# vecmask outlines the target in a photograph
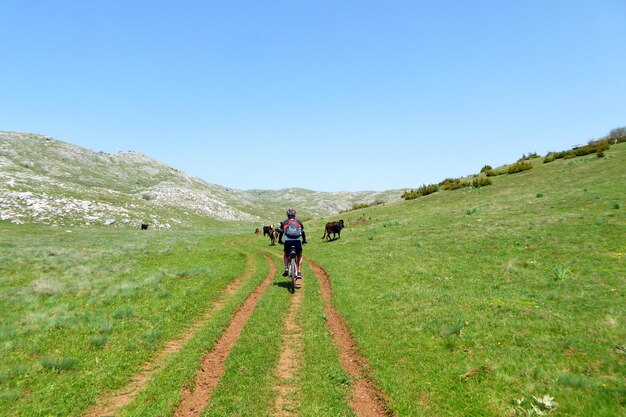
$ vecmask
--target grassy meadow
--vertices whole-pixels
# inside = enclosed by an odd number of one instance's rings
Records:
[[[544,164],[541,159],[533,159],[534,168],[525,172],[495,177],[491,186],[441,192],[393,205],[372,207],[340,215],[348,226],[337,241],[307,246],[308,252],[331,276],[336,304],[350,324],[355,338],[372,366],[375,379],[388,397],[390,409],[398,415],[450,416],[556,415],[567,416],[623,416],[626,408],[626,206],[626,144],[613,146],[602,159],[594,155]],[[308,226],[322,234],[322,222]]]
[[[391,413],[397,416],[614,416],[626,413],[626,144],[611,147],[602,159],[592,155],[544,164],[541,158],[531,160],[532,170],[492,177],[493,185],[439,192],[408,201],[365,208],[335,216],[347,222],[341,238],[331,242],[321,240],[325,218],[305,222],[309,242],[304,253],[324,268],[332,280],[334,304],[350,324],[352,336],[371,367],[371,377],[384,393]],[[172,415],[181,398],[181,387],[192,385],[202,357],[213,346],[246,296],[268,275],[268,255],[278,266],[277,275],[258,303],[225,364],[225,372],[202,416],[271,416],[275,400],[276,368],[291,298],[281,273],[280,247],[268,247],[269,239],[253,234],[254,226],[216,226],[210,223],[196,229],[164,231],[93,228],[60,228],[0,223],[0,416],[81,416],[100,398],[123,387],[166,346],[202,317],[217,299],[224,303],[177,353],[171,354],[143,391],[118,414],[124,416]],[[337,349],[329,332],[318,284],[311,269],[305,266],[302,304],[296,315],[301,327],[301,365],[291,384],[295,389],[291,412],[303,416],[352,416],[347,400],[352,380],[340,366]],[[228,283],[239,277],[246,277],[234,294],[223,295]]]
[[[136,230],[73,229],[69,232],[63,229],[3,224],[0,228],[0,318],[0,349],[3,360],[0,364],[0,415],[57,415],[61,416],[78,415],[99,395],[122,385],[169,340],[173,338],[197,318],[206,307],[235,276],[240,275],[246,265],[246,256],[224,245],[223,231],[170,233],[160,232],[142,233]]]

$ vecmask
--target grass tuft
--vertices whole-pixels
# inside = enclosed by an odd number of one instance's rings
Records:
[[[156,331],[157,330],[152,329],[142,335],[142,342],[144,346],[149,347],[154,347],[159,340],[161,339],[161,335],[160,332]]]
[[[108,337],[104,335],[95,335],[91,337],[90,336],[89,342],[91,346],[95,348],[100,349],[104,347],[108,341]]]
[[[121,307],[116,310],[113,314],[114,319],[118,319],[129,318],[134,317],[134,313],[131,307]]]
[[[447,326],[444,326],[440,331],[440,335],[445,337],[446,336],[461,336],[461,333],[463,329],[466,325],[465,321],[461,320],[459,320],[454,323]]]
[[[9,390],[0,392],[0,401],[10,403],[8,402],[13,402],[19,399],[22,395],[20,390],[18,389],[11,389]]]
[[[56,358],[45,356],[40,359],[40,363],[44,369],[51,370],[55,372],[67,371],[75,368],[78,363],[78,359],[64,357],[62,358]]]
[[[555,281],[563,281],[568,276],[570,272],[568,268],[564,266],[560,265],[557,265],[552,268],[553,273],[553,277]]]

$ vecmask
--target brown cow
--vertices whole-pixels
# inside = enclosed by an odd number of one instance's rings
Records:
[[[279,236],[279,233],[277,229],[273,229],[269,232],[270,242],[270,246],[275,246]]]
[[[324,235],[322,239],[326,238],[328,240],[326,241],[331,240],[330,235],[332,232],[333,236],[332,240],[334,240],[340,238],[340,234],[342,229],[345,228],[344,221],[342,220],[338,220],[340,221],[335,221],[327,223],[325,227],[325,231]]]

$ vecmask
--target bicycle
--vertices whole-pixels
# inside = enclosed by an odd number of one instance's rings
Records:
[[[295,246],[291,246],[289,255],[288,274],[291,280],[289,289],[292,294],[295,293],[296,285],[295,286],[296,280],[296,275],[298,270],[297,267],[297,255]]]

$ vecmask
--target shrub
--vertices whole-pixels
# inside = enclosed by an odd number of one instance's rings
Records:
[[[486,173],[487,177],[498,176],[502,175],[507,174],[507,170],[505,169],[498,169],[494,170],[486,171]]]
[[[548,163],[552,162],[557,159],[557,154],[552,152],[545,157],[543,163]]]
[[[483,168],[481,168],[480,172],[482,173],[493,170],[493,168],[489,165],[484,165]]]
[[[439,185],[435,184],[428,185],[423,185],[419,188],[417,190],[405,191],[402,196],[405,200],[409,200],[437,192],[439,189]]]
[[[383,205],[385,204],[385,200],[381,199],[377,199],[377,200],[367,203],[357,203],[353,204],[351,208],[347,210],[341,210],[340,213],[343,213],[356,210],[370,207],[378,205]]]
[[[616,128],[611,130],[608,136],[608,139],[613,143],[620,143],[626,141],[626,127],[619,127],[621,128]]]
[[[476,177],[478,178],[474,178],[471,185],[475,188],[479,188],[485,186],[491,185],[492,184],[492,180],[490,178],[486,177]]]
[[[577,157],[586,155],[594,153],[600,153],[603,155],[605,150],[606,150],[610,147],[609,143],[609,139],[601,139],[599,140],[595,140],[589,141],[587,145],[583,146],[576,147],[572,149],[566,151],[558,152],[552,152],[548,154],[544,160],[544,163],[548,163],[553,161],[557,159],[572,159]]]
[[[453,190],[461,188],[464,188],[470,185],[468,182],[465,182],[460,179],[447,178],[439,184],[444,190]]]
[[[533,167],[532,163],[524,161],[520,161],[508,167],[507,172],[508,174],[512,174],[528,170],[533,168]]]
[[[533,152],[531,153],[529,153],[528,156],[525,154],[519,159],[518,158],[518,162],[538,158],[540,157],[537,153]]]

